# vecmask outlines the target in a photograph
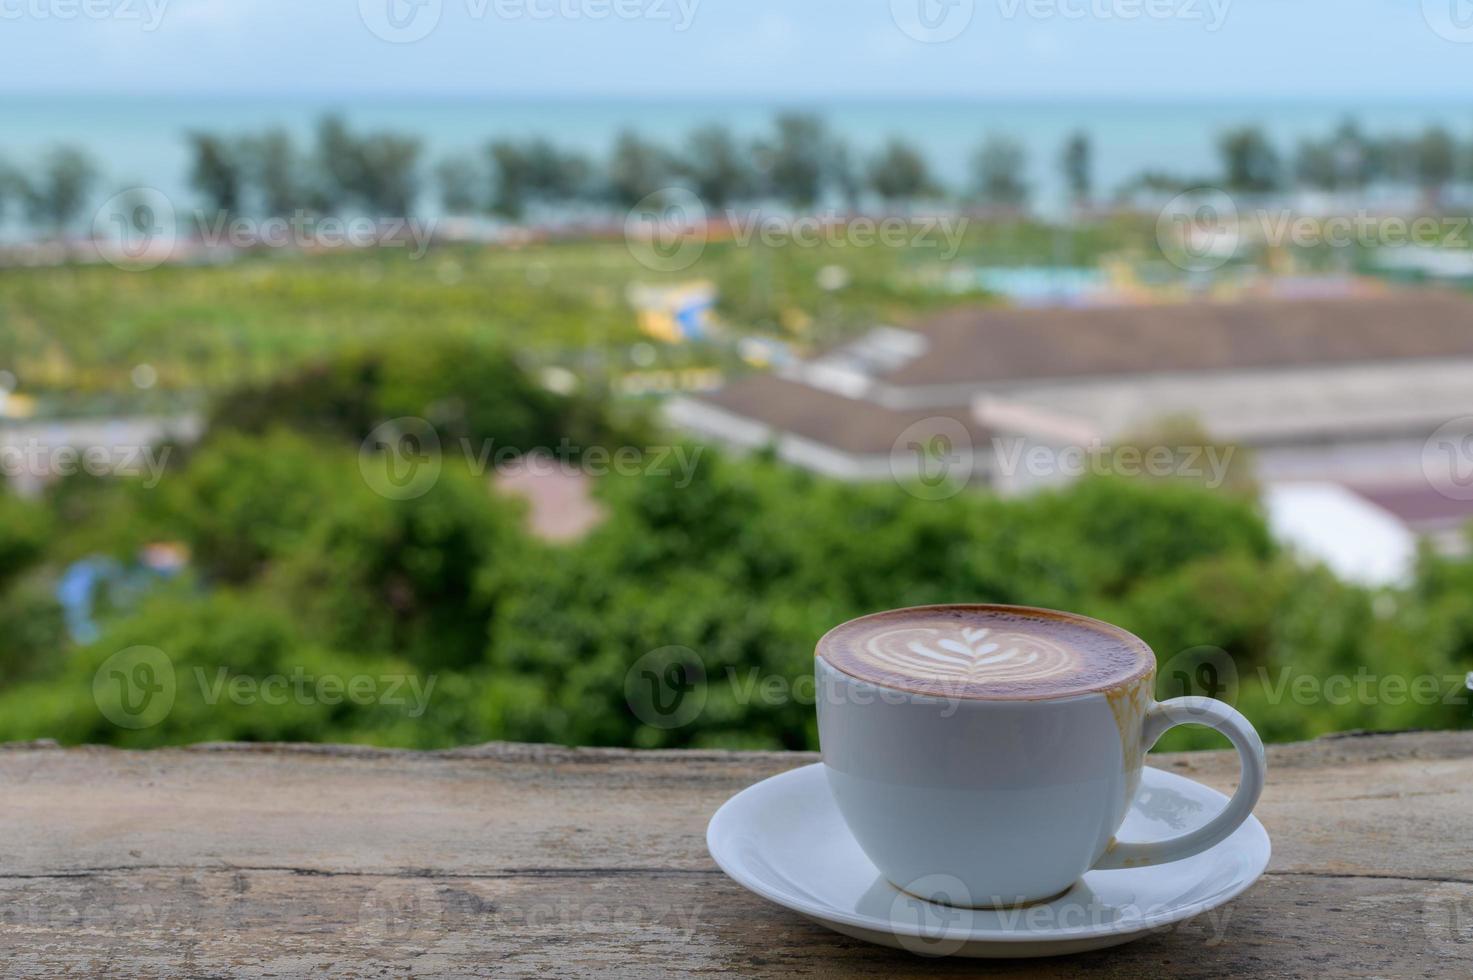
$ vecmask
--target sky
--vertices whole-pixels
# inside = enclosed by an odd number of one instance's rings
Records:
[[[1011,100],[1278,101],[1333,100],[1344,104],[1428,99],[1443,104],[1466,99],[1473,70],[1473,0],[0,0],[0,92],[9,94],[342,95],[550,98]]]

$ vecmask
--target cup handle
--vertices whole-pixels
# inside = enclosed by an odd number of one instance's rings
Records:
[[[1206,697],[1182,697],[1155,704],[1146,714],[1142,730],[1142,752],[1148,751],[1166,731],[1179,725],[1194,724],[1212,728],[1227,736],[1238,750],[1241,769],[1239,785],[1225,808],[1207,824],[1193,831],[1164,840],[1151,842],[1116,842],[1093,867],[1101,870],[1150,866],[1185,858],[1218,844],[1232,834],[1249,816],[1261,793],[1266,775],[1266,762],[1261,738],[1244,716],[1226,703]]]

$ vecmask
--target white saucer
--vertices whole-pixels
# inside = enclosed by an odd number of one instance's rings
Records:
[[[1155,867],[1089,872],[1060,898],[1026,907],[1010,909],[962,909],[921,901],[886,882],[853,839],[834,805],[821,763],[774,776],[737,794],[719,809],[708,826],[707,843],[713,858],[728,875],[749,890],[845,935],[930,956],[1027,957],[1066,954],[1121,944],[1224,904],[1247,889],[1265,870],[1270,856],[1270,840],[1261,823],[1252,816],[1223,843],[1192,857]],[[1203,825],[1227,803],[1223,794],[1183,777],[1146,766],[1138,794],[1118,836],[1125,841],[1164,839]],[[945,892],[947,875],[937,875],[935,892]]]

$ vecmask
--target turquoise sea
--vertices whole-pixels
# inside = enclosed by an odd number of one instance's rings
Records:
[[[1249,123],[1262,126],[1286,153],[1302,138],[1323,135],[1348,116],[1372,133],[1412,133],[1431,123],[1443,124],[1461,139],[1473,139],[1473,105],[1384,104],[1378,105],[1059,102],[868,101],[778,104],[753,101],[672,101],[409,98],[301,98],[64,96],[0,97],[0,158],[23,167],[51,144],[67,142],[85,146],[104,167],[106,192],[137,184],[155,187],[177,200],[187,200],[185,133],[193,129],[239,134],[278,124],[306,138],[315,119],[328,111],[340,111],[354,126],[410,132],[423,138],[430,162],[452,152],[475,150],[492,137],[541,135],[591,154],[605,153],[619,129],[631,126],[647,136],[676,146],[691,128],[718,121],[747,136],[761,132],[776,111],[803,109],[819,112],[863,154],[894,134],[921,145],[941,178],[953,184],[965,181],[972,151],[987,132],[1004,133],[1026,146],[1036,201],[1046,208],[1060,199],[1059,149],[1068,132],[1082,128],[1094,138],[1096,183],[1106,191],[1147,167],[1203,177],[1215,171],[1215,137],[1224,129]]]

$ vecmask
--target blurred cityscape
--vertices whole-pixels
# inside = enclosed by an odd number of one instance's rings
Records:
[[[811,703],[790,693],[824,628],[891,605],[977,600],[1060,606],[1122,623],[1158,651],[1163,692],[1229,694],[1270,739],[1358,727],[1467,726],[1464,676],[1473,666],[1473,386],[1473,130],[1463,109],[1102,102],[556,102],[238,100],[58,95],[0,102],[0,553],[0,737],[138,744],[264,738],[440,745],[499,738],[602,744],[812,747]],[[1358,672],[1435,678],[1437,696],[1294,702],[1284,679]],[[274,702],[227,693],[268,677],[302,678],[313,692]],[[129,713],[127,690],[167,675],[169,708]],[[321,679],[372,678],[364,699],[323,697]],[[408,679],[414,699],[392,701],[384,678]]]

